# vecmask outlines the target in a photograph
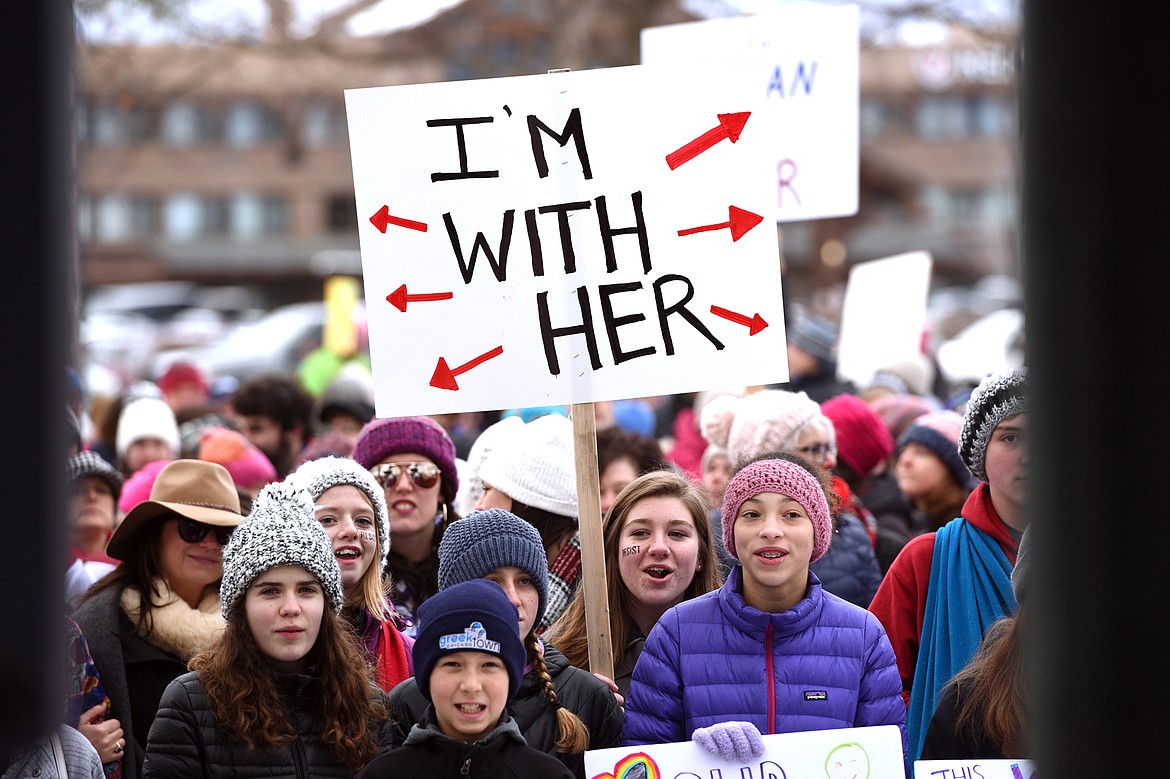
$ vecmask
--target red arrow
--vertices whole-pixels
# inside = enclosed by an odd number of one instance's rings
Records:
[[[675,151],[667,155],[665,159],[670,169],[674,170],[725,139],[735,143],[738,139],[748,119],[750,112],[741,112],[737,113],[718,114],[719,125],[696,138]]]
[[[729,218],[727,222],[689,228],[677,231],[679,236],[684,236],[701,232],[730,228],[733,242],[737,241],[750,230],[763,221],[763,217],[752,212],[733,206],[729,206]]]
[[[425,293],[408,294],[406,285],[404,284],[386,296],[386,300],[401,311],[405,313],[409,302],[423,302],[445,300],[453,298],[453,292]]]
[[[459,390],[455,377],[466,372],[484,362],[498,356],[503,353],[503,346],[501,345],[487,352],[456,368],[451,369],[443,357],[439,357],[430,385],[440,389]]]
[[[739,324],[744,325],[749,327],[749,336],[753,336],[769,326],[767,322],[757,313],[750,318],[744,315],[716,306],[712,305],[710,309],[711,313]]]
[[[411,220],[396,216],[392,216],[389,212],[388,205],[383,205],[374,215],[370,217],[370,221],[381,233],[385,234],[387,225],[393,225],[423,232],[427,231],[428,227],[426,223]]]

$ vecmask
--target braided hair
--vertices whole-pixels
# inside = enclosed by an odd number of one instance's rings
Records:
[[[556,715],[558,727],[558,738],[555,744],[559,752],[570,754],[580,754],[589,747],[589,731],[583,721],[573,712],[560,704],[553,682],[548,672],[543,656],[539,648],[539,640],[534,631],[530,631],[525,640],[526,652],[534,664],[534,669],[540,678],[545,695]]]

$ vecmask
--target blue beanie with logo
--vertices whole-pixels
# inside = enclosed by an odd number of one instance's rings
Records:
[[[419,626],[412,652],[416,683],[423,695],[430,701],[430,676],[441,657],[457,652],[474,651],[497,656],[504,664],[510,679],[508,699],[512,699],[518,691],[524,675],[526,653],[519,635],[519,616],[516,608],[498,584],[487,579],[473,579],[444,588],[423,602],[417,610]]]

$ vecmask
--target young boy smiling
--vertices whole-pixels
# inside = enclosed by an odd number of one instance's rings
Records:
[[[419,629],[413,649],[415,680],[429,704],[421,720],[410,731],[403,745],[376,758],[358,774],[357,779],[428,777],[547,777],[551,779],[575,779],[560,760],[528,746],[506,707],[519,688],[524,673],[525,651],[518,632],[519,613],[498,583],[485,579],[475,579],[446,587],[419,606]]]

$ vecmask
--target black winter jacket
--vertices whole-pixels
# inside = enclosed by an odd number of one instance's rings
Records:
[[[576,714],[589,730],[589,750],[620,746],[624,715],[608,686],[592,674],[569,664],[567,658],[556,648],[546,644],[544,648],[544,659],[561,705]],[[516,696],[509,704],[507,710],[515,720],[528,745],[560,759],[577,777],[584,779],[584,754],[570,755],[558,752],[555,744],[558,736],[556,715],[549,703],[539,676],[535,671],[530,671],[524,678]],[[403,743],[414,724],[420,722],[429,704],[412,678],[399,683],[390,693],[390,717],[396,731],[396,743]]]
[[[175,679],[164,691],[157,716],[150,730],[143,769],[143,779],[215,779],[219,777],[307,779],[311,777],[353,777],[355,770],[337,761],[332,752],[323,746],[320,735],[321,728],[311,710],[314,696],[318,694],[319,679],[312,669],[303,674],[280,674],[290,715],[294,720],[299,736],[291,743],[275,749],[262,747],[249,750],[218,728],[197,672],[188,672]],[[373,731],[381,752],[390,748],[392,735],[387,722],[378,722]],[[371,696],[385,702],[385,693],[371,686]]]
[[[573,779],[573,773],[558,760],[527,745],[514,720],[506,714],[496,728],[481,741],[471,744],[454,740],[442,733],[434,720],[434,709],[431,705],[424,713],[422,721],[413,727],[404,745],[376,758],[358,774],[356,779],[421,779],[425,777],[460,779]]]

